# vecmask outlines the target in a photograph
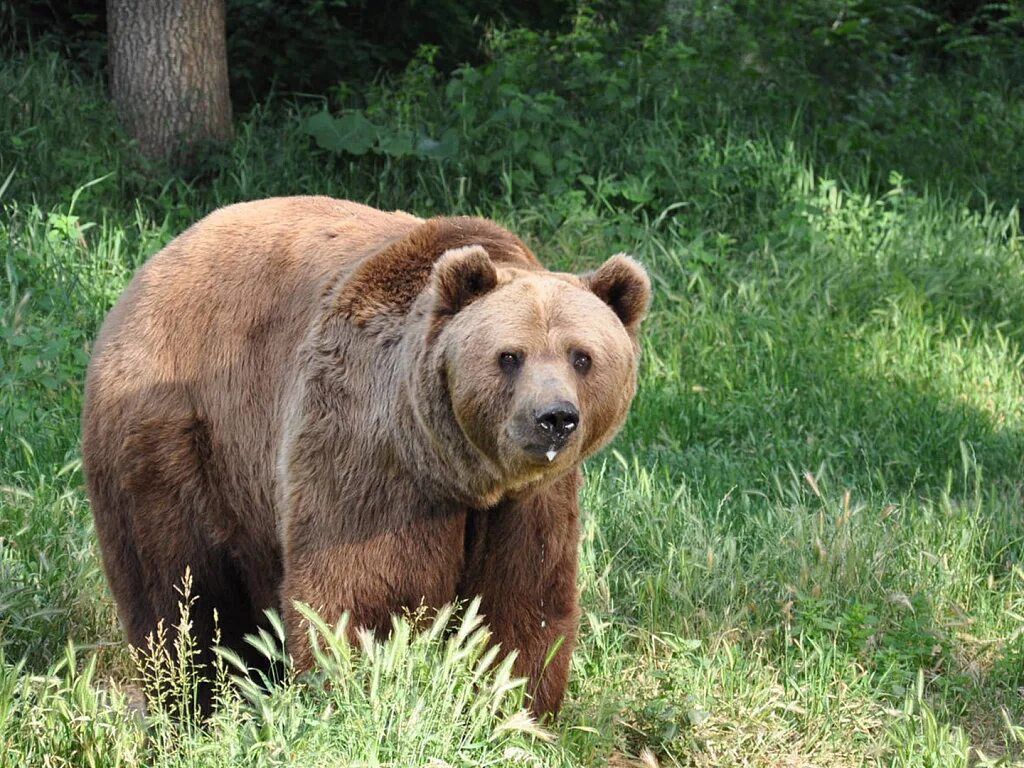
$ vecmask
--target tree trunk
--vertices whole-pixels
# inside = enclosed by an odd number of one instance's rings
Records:
[[[110,75],[112,96],[120,119],[144,156],[154,159],[186,159],[198,144],[211,140],[226,140],[232,136],[231,108],[228,86],[224,0],[107,0]]]

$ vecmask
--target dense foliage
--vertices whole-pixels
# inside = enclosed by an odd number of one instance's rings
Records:
[[[238,105],[248,105],[264,98],[270,90],[321,93],[346,80],[372,81],[380,71],[400,71],[423,43],[438,46],[442,65],[450,69],[466,61],[481,61],[483,37],[488,29],[496,25],[527,26],[538,29],[555,29],[572,9],[568,0],[533,0],[529,2],[505,3],[494,0],[433,0],[429,2],[406,2],[399,0],[226,0],[228,43],[232,92]],[[106,0],[21,0],[0,17],[0,33],[6,27],[24,43],[42,38],[95,71],[105,64]]]
[[[125,143],[107,102],[101,76],[46,41],[7,53],[0,71],[0,257],[0,765],[424,764],[430,756],[450,765],[591,765],[636,758],[668,765],[1011,765],[1024,759],[1024,248],[1019,207],[1024,166],[1024,60],[1021,4],[802,2],[667,3],[621,23],[609,5],[580,6],[557,26],[493,30],[472,63],[455,66],[428,44],[393,76],[336,78],[313,97],[259,89],[230,146],[213,150],[189,177],[143,165]],[[626,430],[613,448],[587,465],[581,583],[585,613],[567,706],[549,741],[519,714],[520,690],[502,669],[487,669],[483,638],[472,618],[418,637],[400,628],[391,642],[352,654],[322,627],[326,649],[319,678],[333,685],[226,686],[222,713],[210,723],[174,722],[157,706],[141,722],[109,688],[162,675],[187,699],[191,672],[152,659],[138,666],[124,651],[101,574],[80,472],[78,428],[83,372],[98,325],[137,265],[201,215],[231,201],[294,193],[324,193],[423,214],[463,212],[492,216],[522,234],[552,268],[586,269],[619,249],[633,252],[651,269],[656,295],[644,342],[640,393]],[[267,653],[279,653],[279,637],[261,639]]]

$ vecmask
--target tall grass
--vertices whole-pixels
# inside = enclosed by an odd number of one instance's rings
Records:
[[[1024,249],[1018,209],[1022,95],[991,60],[940,77],[910,65],[891,75],[889,96],[865,84],[848,100],[777,79],[782,65],[765,60],[732,67],[725,26],[687,37],[691,25],[625,45],[597,20],[581,17],[573,33],[553,39],[518,33],[495,39],[495,62],[443,78],[421,57],[400,82],[367,88],[359,109],[379,130],[377,149],[361,156],[317,146],[307,120],[357,108],[336,98],[262,104],[240,120],[237,138],[188,179],[139,167],[107,108],[101,85],[45,51],[0,63],[0,89],[11,109],[0,111],[0,255],[0,765],[588,765],[642,761],[671,765],[1009,765],[1022,759],[1024,660]],[[580,583],[585,614],[565,710],[549,736],[519,714],[521,691],[504,667],[488,667],[483,630],[472,611],[417,635],[399,621],[389,643],[351,650],[323,626],[320,677],[277,685],[227,684],[222,708],[207,722],[170,718],[158,704],[142,714],[122,692],[146,673],[124,650],[100,570],[79,466],[78,425],[84,370],[97,326],[137,265],[206,211],[237,200],[297,192],[330,194],[423,214],[469,212],[492,216],[522,234],[553,268],[586,269],[617,250],[631,250],[651,269],[655,306],[645,329],[640,390],[627,428],[611,449],[587,464]],[[450,129],[456,147],[444,158],[392,151],[406,131],[440,141]],[[280,639],[268,634],[261,643],[272,654]]]

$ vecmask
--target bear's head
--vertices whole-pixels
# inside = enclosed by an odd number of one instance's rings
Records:
[[[440,406],[424,414],[436,449],[450,456],[462,455],[466,460],[449,463],[453,468],[482,467],[489,491],[499,496],[541,483],[573,468],[608,442],[622,426],[635,393],[638,355],[637,333],[648,309],[651,289],[646,271],[627,255],[614,255],[595,271],[579,276],[496,262],[482,245],[470,245],[446,251],[434,264],[425,294],[426,342],[418,367],[419,395]]]

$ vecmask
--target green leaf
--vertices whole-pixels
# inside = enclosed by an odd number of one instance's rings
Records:
[[[378,139],[378,150],[382,153],[394,157],[405,157],[414,154],[413,137],[411,132],[407,130],[399,130],[391,133],[382,133]]]
[[[858,32],[862,26],[862,19],[856,18],[843,22],[830,30],[832,35],[839,36],[849,36],[856,32]]]
[[[553,166],[550,155],[542,150],[530,150],[528,154],[529,159],[534,168],[543,176],[549,176],[553,175]]]
[[[303,124],[303,129],[314,138],[321,148],[338,153],[347,153],[358,156],[365,154],[378,138],[379,128],[371,122],[360,112],[352,112],[336,119],[324,110],[307,118]]]
[[[416,146],[416,153],[423,157],[440,160],[452,158],[458,152],[458,135],[455,129],[449,128],[436,140],[427,136],[421,139]]]

